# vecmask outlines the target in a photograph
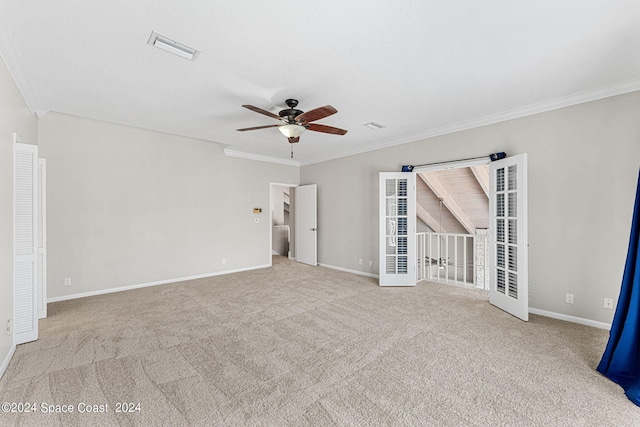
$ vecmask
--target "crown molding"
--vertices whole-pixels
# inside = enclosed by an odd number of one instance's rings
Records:
[[[34,88],[30,83],[14,49],[11,41],[11,37],[0,13],[0,55],[4,61],[10,74],[15,82],[29,110],[33,113],[43,113],[44,110],[38,108],[39,104]]]
[[[224,148],[223,151],[225,156],[259,161],[286,165],[300,167],[301,163],[298,161],[267,156],[251,153]]]
[[[305,166],[377,150],[403,144],[453,133],[541,113],[624,94],[640,90],[640,79],[623,82],[614,86],[587,91],[538,103],[501,112],[466,121],[440,127],[387,140],[358,149],[338,153],[307,161],[300,162],[300,166]]]

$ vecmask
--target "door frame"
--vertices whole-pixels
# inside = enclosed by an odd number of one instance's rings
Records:
[[[479,157],[456,161],[438,163],[422,166],[416,166],[413,170],[414,173],[431,172],[453,169],[470,168],[474,166],[489,166],[492,162],[489,156],[484,157]],[[455,283],[449,283],[438,281],[440,283],[456,286],[461,286],[467,289],[472,289],[484,291],[488,291],[487,286],[490,286],[490,275],[489,277],[489,284],[485,283],[485,289],[481,289],[474,287],[463,286]],[[490,268],[491,260],[490,256],[491,252],[491,242],[489,239],[489,246],[486,248],[489,253],[489,266],[485,266],[486,268]],[[491,203],[491,199],[489,196],[489,204]],[[489,229],[488,230],[488,234],[490,234]],[[475,254],[475,248],[474,250],[474,256]]]
[[[488,156],[485,158],[477,158],[450,162],[438,163],[420,167],[415,167],[412,173],[417,173],[429,171],[450,169],[482,165],[489,165],[493,163]],[[493,233],[493,219],[490,215],[489,236],[489,266],[491,270],[490,279],[490,297],[493,292],[495,284],[495,277],[494,271],[496,266],[495,255],[495,243],[492,237]],[[528,232],[522,233],[525,240],[525,254],[519,254],[519,263],[524,270],[528,271]],[[489,197],[490,213],[492,212],[492,207],[495,202],[495,198],[490,184],[490,195]],[[518,156],[523,156],[527,164],[528,153],[520,153],[509,156],[502,160],[512,159]],[[530,309],[526,300],[527,307],[526,312],[522,313],[522,316],[515,316],[527,322]],[[524,217],[525,227],[527,226],[528,210],[528,204],[525,199],[524,206]],[[523,181],[526,188],[528,180],[528,165],[525,165]],[[528,299],[528,278],[526,280],[526,293]],[[492,300],[491,304],[506,311],[504,308],[495,305]],[[493,178],[490,171],[490,183],[492,182]],[[524,191],[526,196],[527,190]]]
[[[450,162],[435,163],[430,165],[422,166],[416,166],[413,170],[414,173],[417,173],[433,171],[438,171],[450,169],[467,168],[467,167],[487,165],[491,163],[489,156],[485,158],[480,158]]]
[[[38,205],[37,209],[38,213],[38,281],[38,318],[47,318],[47,249],[46,194],[47,166],[46,159],[38,157],[38,180],[37,184],[38,188]]]
[[[273,203],[273,187],[283,187],[294,188],[300,186],[300,184],[282,183],[270,182],[269,189],[269,213],[268,217],[269,223],[269,234],[268,247],[269,261],[268,265],[272,267],[272,256],[273,222],[273,213],[272,209]],[[295,260],[295,254],[290,258]],[[295,206],[294,208],[294,222],[295,220]]]

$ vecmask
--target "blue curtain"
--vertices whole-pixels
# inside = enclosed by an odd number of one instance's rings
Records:
[[[601,361],[597,368],[598,371],[621,386],[630,400],[640,407],[640,256],[639,252],[640,234],[640,174],[639,176],[629,246],[622,282],[620,294],[610,333],[609,340]]]

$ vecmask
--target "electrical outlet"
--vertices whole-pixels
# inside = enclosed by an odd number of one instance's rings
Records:
[[[68,278],[64,278],[64,286],[70,286],[71,284],[71,278],[67,277]]]
[[[371,260],[369,260],[369,267],[372,267],[373,263],[373,261]]]
[[[609,309],[613,310],[613,299],[605,298],[604,299],[604,307],[605,309]]]
[[[574,295],[570,293],[566,293],[566,298],[565,300],[567,304],[574,304]]]
[[[222,264],[225,265],[226,265],[227,261],[227,259],[225,258],[222,259]]]
[[[362,265],[362,259],[358,259],[359,266],[360,265]]]
[[[12,322],[10,318],[7,322],[7,327],[6,331],[8,336],[11,336],[11,330]]]

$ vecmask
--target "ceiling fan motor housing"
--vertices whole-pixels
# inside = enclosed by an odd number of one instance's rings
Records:
[[[289,108],[288,109],[284,109],[279,112],[279,116],[286,119],[290,122],[294,122],[296,117],[303,113],[303,111],[294,108],[298,105],[298,101],[294,99],[287,99],[285,102]]]
[[[296,109],[284,109],[279,112],[279,116],[283,118],[287,118],[290,121],[294,121],[294,119],[298,116],[303,113],[303,111]]]

